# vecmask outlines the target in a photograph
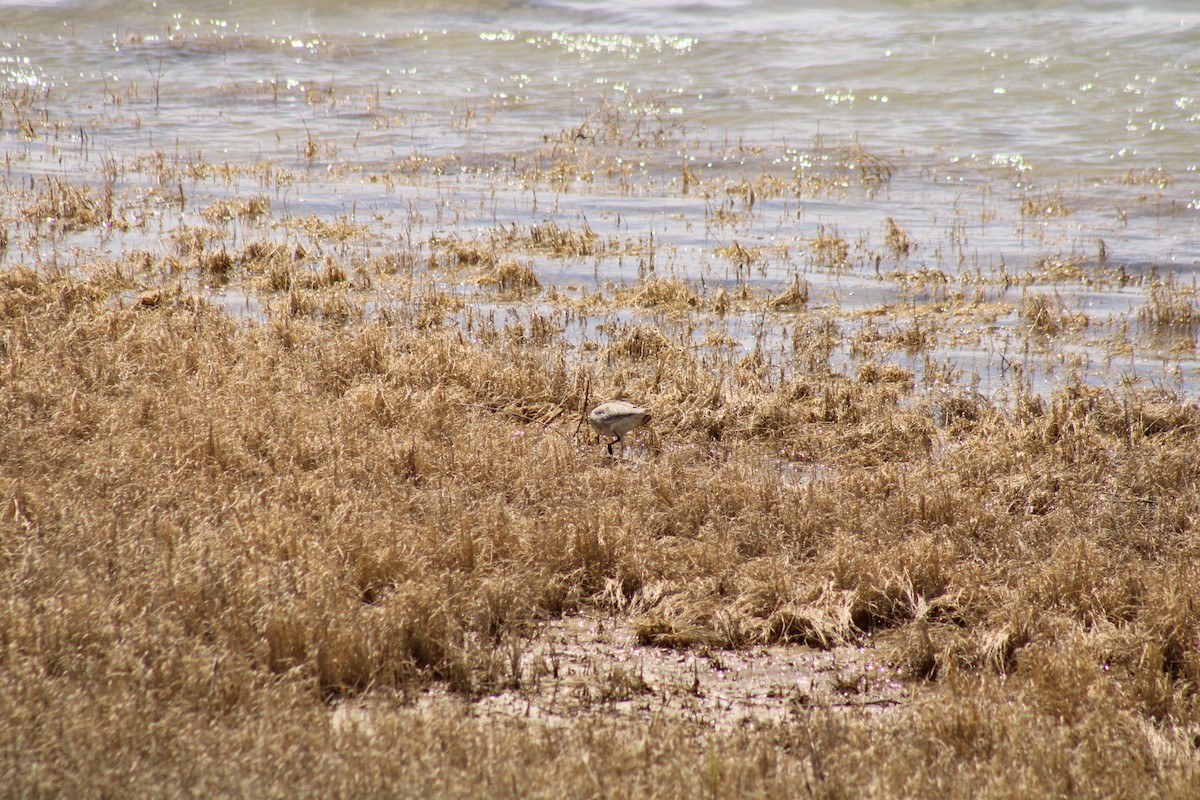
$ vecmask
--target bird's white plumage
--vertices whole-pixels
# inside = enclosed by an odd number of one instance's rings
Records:
[[[611,401],[602,404],[593,409],[588,416],[589,423],[599,436],[610,437],[623,445],[624,436],[649,421],[651,417],[650,410],[625,401]],[[613,442],[609,442],[608,449],[611,455]]]

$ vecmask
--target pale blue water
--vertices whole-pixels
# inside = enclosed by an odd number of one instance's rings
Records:
[[[274,217],[352,218],[369,232],[338,250],[339,258],[546,218],[623,236],[656,236],[659,272],[709,284],[747,280],[761,288],[782,288],[798,273],[813,284],[812,308],[848,310],[927,301],[882,278],[867,253],[881,246],[883,219],[893,217],[918,244],[909,258],[881,269],[989,276],[982,298],[1019,304],[1022,277],[1047,259],[1077,262],[1085,276],[1033,285],[1104,325],[1135,321],[1147,289],[1107,280],[1118,266],[1132,276],[1169,272],[1192,287],[1200,260],[1200,10],[1194,2],[815,2],[587,2],[170,3],[121,1],[0,3],[0,129],[9,244],[3,263],[38,263],[133,248],[170,253],[169,234],[217,198],[268,194]],[[189,200],[182,211],[146,201],[130,231],[84,232],[33,245],[12,198],[53,176],[103,187],[107,175],[117,193],[183,191]],[[856,147],[884,161],[891,179],[865,187],[851,168],[843,190],[758,193],[752,212],[720,224],[713,217],[722,202],[742,211],[740,195],[683,193],[683,166],[715,185],[773,176],[788,188],[806,176],[836,177],[832,163]],[[1116,367],[1103,347],[1089,352],[1085,378],[1109,383],[1129,374],[1194,390],[1197,381],[1194,341],[1147,348]],[[1025,347],[1020,320],[1009,314],[980,343],[944,345],[940,354],[991,380]],[[635,259],[539,260],[539,278],[568,287],[638,280]],[[831,272],[806,253],[821,228],[834,228],[854,246],[850,267]],[[585,149],[591,173],[550,177],[530,172],[531,164],[551,167],[554,143]],[[743,276],[716,252],[733,241],[776,249],[765,262]],[[159,186],[144,159],[153,154],[182,167],[178,187]],[[731,320],[732,333],[753,347],[753,320]],[[231,232],[232,239],[295,235],[269,228]],[[1020,213],[1025,203],[1065,206],[1065,214]],[[182,168],[199,163],[242,166],[223,175]],[[258,163],[290,175],[284,184],[246,167]]]

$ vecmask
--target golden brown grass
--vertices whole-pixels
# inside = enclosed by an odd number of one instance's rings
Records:
[[[261,195],[256,195],[245,199],[237,198],[217,201],[201,210],[200,214],[205,220],[214,225],[227,223],[235,219],[251,222],[259,220],[268,215],[271,208],[270,200],[266,197]]]
[[[1056,187],[1048,192],[1039,192],[1027,193],[1022,197],[1021,214],[1025,216],[1039,218],[1047,218],[1067,216],[1072,213],[1072,208],[1068,205],[1060,188]]]
[[[828,229],[823,225],[819,225],[817,233],[811,244],[811,258],[814,265],[831,269],[841,269],[849,266],[850,246],[846,239],[840,235],[836,227]]]
[[[910,372],[872,364],[852,379],[827,367],[833,323],[810,316],[798,320],[794,371],[772,380],[756,358],[714,364],[650,324],[618,330],[601,364],[574,361],[551,325],[529,337],[475,317],[468,336],[433,289],[369,315],[332,260],[255,321],[236,320],[178,285],[128,296],[103,275],[81,278],[17,268],[0,275],[0,416],[0,785],[18,795],[313,794],[472,796],[1188,796],[1200,780],[1200,574],[1199,409],[1169,394],[1071,387],[1049,397],[1021,395],[1010,409],[952,396],[935,409],[913,398]],[[871,643],[911,686],[911,699],[890,711],[847,713],[811,697],[781,722],[724,727],[663,715],[609,720],[603,708],[668,688],[641,683],[636,670],[599,676],[596,711],[549,722],[473,715],[472,697],[547,691],[524,656],[540,622],[584,609],[632,614],[641,642],[675,649]],[[629,395],[655,409],[652,448],[613,467],[578,430],[585,399]],[[255,244],[229,257],[250,276],[293,254]],[[334,711],[351,699],[364,710],[352,725]],[[429,687],[448,688],[449,700],[417,702]],[[348,313],[319,313],[336,296]]]
[[[502,260],[491,270],[482,275],[479,280],[479,284],[496,289],[502,296],[513,299],[517,299],[528,296],[540,289],[540,284],[530,264],[520,262],[510,257]]]
[[[894,217],[885,217],[885,245],[894,259],[900,259],[909,256],[914,247],[914,242],[906,231],[895,222]]]
[[[1200,325],[1200,308],[1198,303],[1196,286],[1182,286],[1175,275],[1169,272],[1163,279],[1156,274],[1152,275],[1148,302],[1137,311],[1138,320],[1156,336],[1179,339],[1184,346],[1195,347],[1196,333]]]
[[[1067,309],[1061,297],[1056,294],[1052,295],[1034,292],[1027,292],[1022,297],[1018,311],[1020,316],[1030,327],[1033,332],[1050,338],[1065,331],[1077,331],[1085,329],[1089,323],[1087,317],[1084,313],[1072,312]]]

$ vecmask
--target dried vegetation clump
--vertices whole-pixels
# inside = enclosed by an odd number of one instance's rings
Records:
[[[621,243],[615,236],[603,237],[593,231],[585,220],[579,227],[563,226],[551,220],[525,226],[515,223],[508,226],[500,225],[486,232],[486,237],[464,238],[458,235],[432,238],[430,244],[432,266],[494,266],[504,255],[516,252],[541,255],[557,258],[576,258],[595,257],[637,250],[633,245]]]
[[[511,299],[520,299],[538,291],[541,286],[531,265],[512,258],[505,258],[497,263],[494,268],[484,273],[479,280],[479,284],[496,289],[504,297]]]
[[[893,257],[898,260],[909,256],[915,246],[914,242],[907,232],[895,222],[894,217],[885,217],[885,244]]]
[[[1174,337],[1182,340],[1194,348],[1197,331],[1200,327],[1200,301],[1196,287],[1181,285],[1174,274],[1169,273],[1163,278],[1153,274],[1150,288],[1148,302],[1137,311],[1137,318],[1149,331],[1159,336]]]
[[[590,780],[567,755],[581,751],[630,785],[659,780],[702,794],[713,780],[739,794],[789,794],[815,781],[829,792],[895,783],[895,794],[934,789],[950,773],[966,793],[989,793],[1017,765],[1031,793],[1058,791],[1069,774],[1079,794],[1193,787],[1200,774],[1192,739],[1200,730],[1200,498],[1193,466],[1200,457],[1200,408],[1167,394],[1071,387],[1049,397],[1022,395],[1011,409],[951,396],[937,406],[912,401],[912,374],[890,365],[866,365],[855,380],[825,367],[770,380],[755,357],[715,365],[646,324],[620,330],[603,365],[569,362],[551,329],[520,337],[476,318],[470,337],[446,317],[426,326],[436,295],[372,315],[297,314],[293,301],[269,306],[263,322],[235,321],[205,300],[175,289],[116,303],[106,284],[16,268],[0,275],[0,564],[6,577],[0,609],[0,711],[8,785],[28,792],[125,784],[168,794],[189,779],[214,791],[278,780],[299,789],[347,779],[376,792],[430,752],[463,754],[462,766],[421,775],[431,792],[466,791],[485,779],[467,753],[480,747],[538,767],[510,775],[518,790],[576,792]],[[634,726],[597,719],[547,730],[530,721],[485,722],[458,711],[425,712],[404,704],[437,685],[463,698],[550,691],[553,671],[524,657],[542,622],[581,610],[630,615],[644,645],[706,651],[797,643],[822,648],[869,641],[914,692],[911,702],[880,716],[841,716],[801,697],[788,723],[715,735],[666,716]],[[616,466],[581,435],[577,415],[588,399],[626,394],[655,408],[653,447]],[[600,708],[667,690],[634,672],[612,673],[592,696]],[[351,700],[367,704],[362,723],[335,726],[329,710]],[[233,260],[250,265],[290,254],[251,244]],[[50,776],[58,752],[72,752],[74,784]],[[711,776],[684,767],[717,750]],[[289,743],[281,757],[241,741]],[[621,765],[634,752],[649,765],[635,775]],[[803,331],[819,351],[821,325]],[[654,732],[634,747],[629,732]]]
[[[779,294],[769,298],[767,304],[771,309],[782,310],[802,308],[807,305],[810,293],[810,285],[808,281],[802,279],[796,274],[787,289]]]
[[[619,305],[626,305],[655,312],[680,313],[702,308],[704,300],[687,281],[681,279],[650,276],[629,289],[621,289],[614,292],[614,301]]]
[[[584,257],[595,256],[616,248],[615,241],[603,239],[590,228],[585,221],[578,230],[572,227],[562,227],[552,220],[523,227],[514,222],[510,227],[501,226],[494,237],[495,244],[506,247],[514,247],[558,257]]]
[[[47,178],[36,183],[31,197],[25,197],[20,209],[21,217],[31,224],[35,230],[41,230],[43,226],[51,232],[65,233],[85,230],[105,224],[124,230],[130,226],[115,208],[112,183],[106,183],[98,194],[87,184],[73,184],[57,178]]]
[[[1028,292],[1023,295],[1018,309],[1019,315],[1029,326],[1032,332],[1047,337],[1052,337],[1067,331],[1077,331],[1085,329],[1088,324],[1087,316],[1081,312],[1071,312],[1057,294],[1053,296],[1041,293]]]
[[[256,195],[244,199],[236,198],[220,200],[211,204],[200,211],[200,215],[208,222],[215,225],[224,224],[236,219],[248,222],[259,221],[270,213],[271,207],[269,199],[261,195]]]
[[[831,269],[841,269],[849,266],[850,248],[849,242],[841,236],[836,227],[828,229],[823,225],[819,225],[816,237],[812,241],[810,246],[811,258],[814,265]]]

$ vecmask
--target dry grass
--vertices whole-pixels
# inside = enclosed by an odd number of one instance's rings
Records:
[[[616,247],[615,241],[603,239],[590,228],[585,221],[578,230],[570,227],[563,227],[552,221],[544,221],[524,228],[515,223],[509,227],[501,226],[492,239],[497,245],[511,248],[515,247],[536,253],[542,253],[558,257],[588,257],[598,255]]]
[[[1152,333],[1158,336],[1180,339],[1194,349],[1197,331],[1200,327],[1200,303],[1196,287],[1181,285],[1175,275],[1169,272],[1164,278],[1159,278],[1156,274],[1152,276],[1148,301],[1137,313],[1138,320]]]
[[[703,299],[688,282],[680,279],[651,276],[629,289],[620,289],[614,292],[615,303],[657,312],[672,313],[685,313],[702,307]]]
[[[305,287],[293,283],[260,321],[238,321],[176,285],[126,300],[112,283],[12,268],[0,278],[0,727],[0,781],[12,795],[321,794],[693,796],[1188,796],[1200,780],[1200,578],[1198,408],[1171,395],[1072,387],[1050,397],[1021,396],[1010,410],[952,397],[936,410],[912,399],[912,373],[889,365],[863,367],[856,380],[828,369],[832,322],[798,320],[795,371],[771,381],[755,357],[714,365],[649,324],[618,329],[603,364],[570,361],[552,325],[532,337],[474,318],[469,333],[445,311],[452,300],[432,290],[366,315],[336,262],[327,261]],[[662,715],[610,720],[603,708],[675,691],[629,667],[597,675],[592,710],[553,723],[473,715],[472,699],[496,693],[532,699],[554,688],[551,669],[526,658],[540,622],[586,609],[631,616],[643,644],[679,649],[871,643],[912,690],[902,706],[875,713],[839,713],[826,698],[797,695],[785,720],[710,730],[706,723]],[[612,466],[577,431],[585,398],[632,396],[655,409],[653,446],[628,464]],[[295,254],[251,244],[227,257],[250,278]],[[689,303],[686,284],[667,284],[670,304]],[[415,702],[431,686],[451,693],[440,703]],[[334,711],[352,700],[363,708],[350,722]],[[336,297],[348,313],[320,311]]]
[[[1088,318],[1084,313],[1070,311],[1059,296],[1027,291],[1022,297],[1018,311],[1020,316],[1030,327],[1032,332],[1048,337],[1052,337],[1064,332],[1084,330],[1088,325]]]
[[[915,245],[906,231],[896,223],[891,216],[885,218],[885,244],[893,258],[898,260],[909,256]]]
[[[810,284],[796,275],[786,290],[770,298],[767,302],[770,308],[779,310],[803,308],[808,303],[810,292]]]
[[[47,178],[37,184],[31,198],[27,197],[21,207],[20,215],[36,229],[45,227],[48,231],[61,233],[85,230],[106,223],[125,230],[128,225],[115,207],[112,184],[108,182],[99,193],[86,184],[74,184],[55,178]]]
[[[848,241],[840,235],[836,227],[828,229],[824,225],[820,225],[816,236],[810,245],[811,259],[814,265],[831,269],[842,269],[849,266],[850,246]]]
[[[1068,216],[1072,213],[1072,208],[1068,205],[1060,188],[1056,187],[1048,192],[1035,192],[1023,194],[1020,211],[1023,216],[1038,218],[1048,218]]]
[[[493,268],[480,277],[479,281],[481,285],[495,288],[502,296],[512,299],[520,299],[538,291],[541,287],[530,264],[523,263],[511,258],[502,260]]]
[[[748,269],[758,263],[762,262],[765,258],[766,246],[744,246],[735,240],[727,245],[722,245],[714,248],[714,254],[730,261],[740,270]]]
[[[270,199],[259,194],[245,199],[237,198],[217,201],[201,210],[200,215],[208,222],[215,225],[227,223],[235,219],[251,222],[260,220],[269,214],[271,209]]]

